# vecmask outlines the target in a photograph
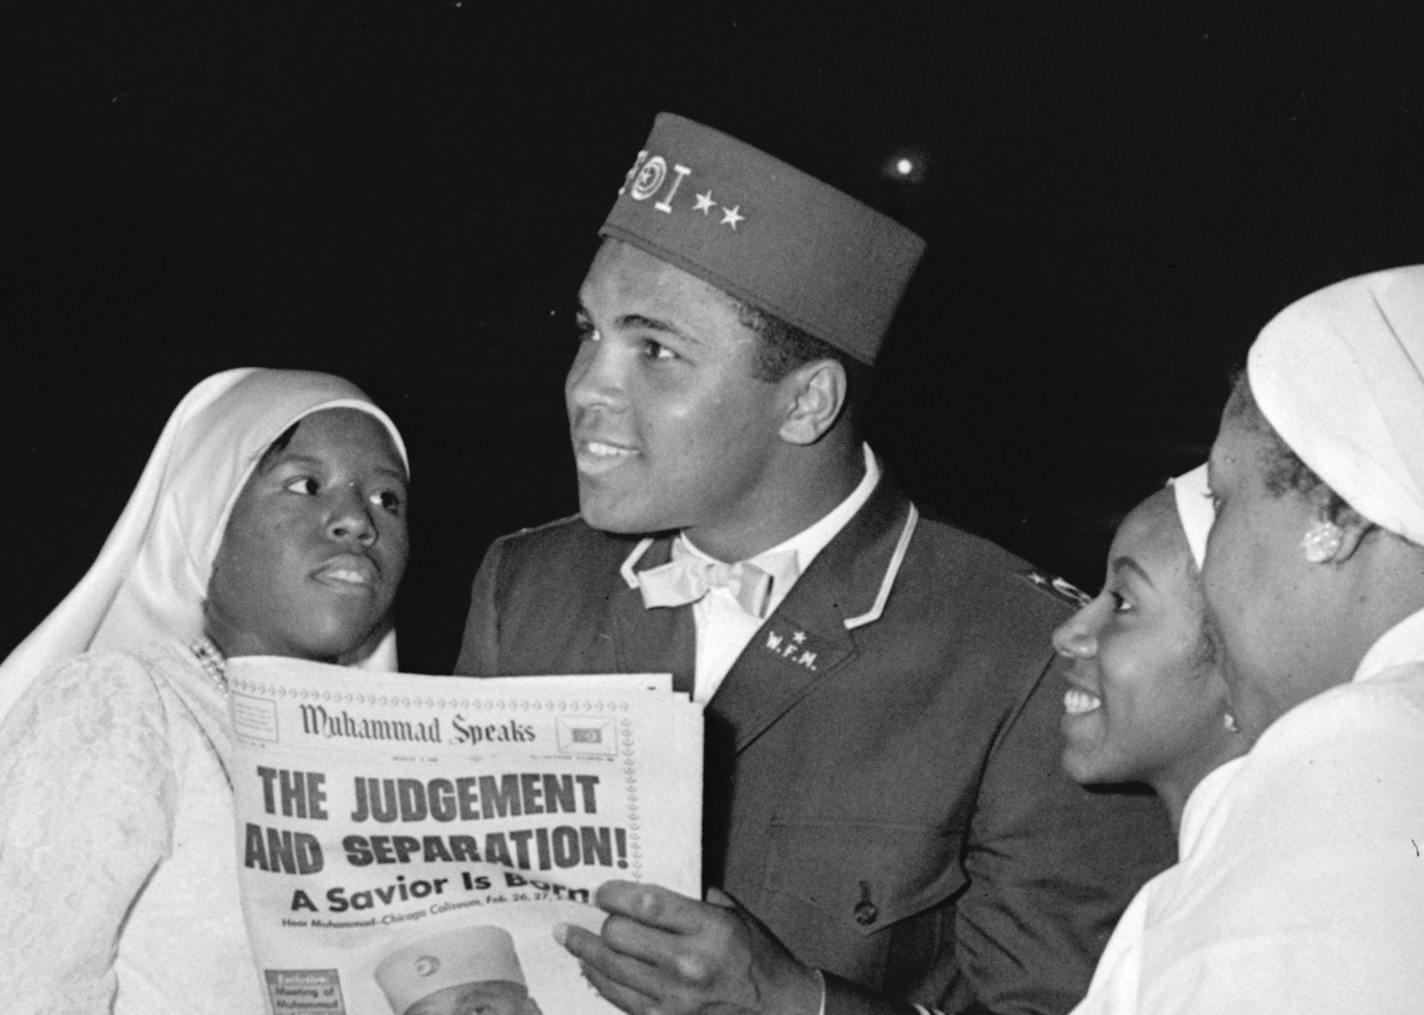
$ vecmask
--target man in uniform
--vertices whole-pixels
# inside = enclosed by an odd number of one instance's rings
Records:
[[[925,1011],[1064,1012],[1084,993],[1097,955],[1128,897],[1173,856],[1166,820],[1150,797],[1089,794],[1060,773],[1058,728],[1064,684],[1054,671],[1050,633],[1068,614],[1061,587],[1000,548],[920,513],[859,435],[860,403],[883,335],[924,246],[919,237],[852,198],[735,139],[677,116],[660,114],[600,231],[604,238],[580,290],[582,340],[565,387],[579,488],[580,515],[502,538],[489,549],[475,580],[458,674],[666,672],[706,706],[704,874],[712,888],[705,903],[649,886],[610,881],[597,898],[610,915],[600,936],[567,927],[560,932],[602,994],[629,1012],[847,1013]]]

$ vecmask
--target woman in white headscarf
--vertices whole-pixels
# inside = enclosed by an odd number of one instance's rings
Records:
[[[1133,954],[1092,990],[1080,1012],[1201,1013],[1416,1013],[1424,1009],[1424,537],[1424,265],[1347,279],[1295,302],[1266,325],[1250,350],[1247,369],[1226,406],[1210,461],[1210,484],[1217,506],[1202,573],[1208,619],[1219,649],[1232,713],[1251,752],[1221,769],[1228,777],[1200,816],[1198,833],[1178,865],[1156,879]]]
[[[308,372],[242,369],[216,374],[195,386],[173,412],[124,511],[90,570],[65,600],[0,666],[0,988],[7,1015],[50,1011],[245,1015],[267,1011],[242,924],[237,882],[225,665],[227,655],[283,655],[383,669],[396,667],[391,607],[407,558],[405,449],[394,423],[358,389],[340,378]]]

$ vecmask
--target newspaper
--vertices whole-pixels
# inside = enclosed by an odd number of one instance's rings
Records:
[[[556,923],[600,927],[604,915],[592,905],[593,890],[608,878],[650,881],[696,897],[700,891],[702,707],[673,692],[667,674],[474,679],[374,673],[289,659],[248,657],[228,661],[240,875],[245,918],[272,1015],[414,1015],[426,1011],[511,1011],[560,1015],[615,1012],[580,975],[577,962],[552,939]]]

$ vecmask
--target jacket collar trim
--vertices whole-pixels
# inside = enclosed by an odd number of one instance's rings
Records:
[[[869,610],[857,616],[845,618],[844,625],[847,630],[853,630],[880,619],[888,599],[906,555],[920,516],[916,506],[910,502],[905,522],[902,527],[890,560],[887,566],[874,602]]]
[[[629,589],[638,589],[638,582],[635,570],[635,566],[655,541],[656,537],[648,536],[639,541],[620,567],[619,572]]]

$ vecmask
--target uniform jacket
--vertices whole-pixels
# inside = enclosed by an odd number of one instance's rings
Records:
[[[1056,673],[1048,637],[1069,610],[1050,579],[991,543],[924,518],[885,475],[869,501],[813,561],[738,659],[706,709],[704,877],[736,897],[801,960],[829,972],[827,1015],[874,1010],[838,979],[949,1011],[1064,1012],[1082,996],[1112,925],[1139,885],[1174,859],[1174,843],[1164,811],[1150,794],[1093,794],[1068,781],[1059,768],[1062,680]],[[645,609],[631,573],[669,560],[671,537],[648,540],[600,533],[575,517],[501,538],[490,548],[476,577],[458,674],[505,675],[620,671],[692,673],[695,628],[690,607]]]

